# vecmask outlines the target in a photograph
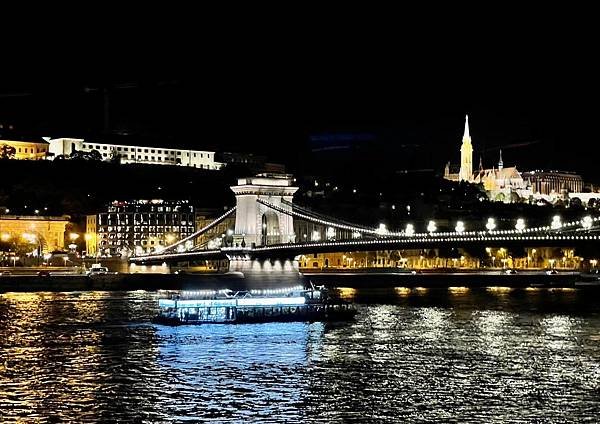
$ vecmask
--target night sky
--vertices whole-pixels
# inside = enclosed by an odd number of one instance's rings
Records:
[[[515,164],[520,169],[558,169],[582,172],[587,180],[600,181],[595,153],[598,87],[596,69],[587,39],[542,36],[478,39],[480,34],[467,34],[460,40],[437,39],[416,44],[402,34],[384,44],[355,33],[351,35],[337,34],[322,40],[296,38],[289,44],[264,43],[268,35],[230,40],[225,45],[172,38],[155,43],[158,38],[132,38],[125,42],[96,43],[83,50],[72,49],[44,59],[45,66],[31,66],[36,60],[13,61],[13,66],[3,70],[0,85],[0,124],[15,126],[14,134],[26,136],[70,136],[100,139],[117,133],[132,140],[153,139],[155,144],[262,153],[266,153],[272,161],[297,162],[311,135],[327,133],[371,133],[397,155],[405,145],[419,146],[423,153],[413,167],[441,169],[447,160],[458,161],[465,112],[470,115],[475,167],[481,154],[487,167],[497,163],[498,148],[502,148],[505,166]],[[105,90],[109,93],[110,120],[105,122]]]

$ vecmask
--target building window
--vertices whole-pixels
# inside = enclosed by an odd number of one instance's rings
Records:
[[[151,153],[155,153],[155,150],[153,149],[152,148]]]
[[[99,150],[101,148],[99,147],[101,146],[97,145],[95,146],[96,150]]]
[[[144,149],[144,153],[148,153],[148,149]]]
[[[124,150],[126,152],[128,152],[128,147],[125,147]]]
[[[104,150],[107,150],[107,146],[102,146],[103,151]]]
[[[121,147],[117,147],[117,151],[121,151],[122,150]]]
[[[181,156],[181,152],[177,152],[177,155],[180,156]]]
[[[103,157],[107,157],[107,154],[105,153],[102,154]]]
[[[147,160],[148,160],[148,156],[144,156],[144,159]]]
[[[200,157],[203,158],[203,154],[201,152]]]
[[[82,145],[83,148],[87,148],[87,145],[85,144]]]

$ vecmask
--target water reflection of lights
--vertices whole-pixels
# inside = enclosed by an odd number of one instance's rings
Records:
[[[456,295],[465,294],[469,292],[469,288],[468,287],[464,287],[460,286],[462,287],[448,287],[448,290],[451,294]]]
[[[432,307],[418,309],[418,314],[420,319],[417,323],[418,327],[421,327],[418,332],[422,338],[429,340],[434,340],[443,336],[445,331],[444,331],[448,326],[448,319],[451,315],[450,311]]]
[[[506,356],[510,347],[506,342],[507,338],[503,330],[510,327],[511,314],[500,311],[480,311],[475,314],[475,323],[480,332],[481,345],[484,351],[488,354],[495,356]]]
[[[538,287],[527,287],[525,290],[529,292],[536,293],[540,291],[541,289]]]
[[[410,288],[406,287],[395,287],[394,289],[397,295],[403,297],[410,295],[411,291],[412,291]]]
[[[428,288],[422,287],[415,287],[414,290],[417,294],[422,295],[426,294],[428,292]]]
[[[343,287],[337,287],[338,290],[341,298],[346,299],[353,299],[356,295],[357,291],[355,288]]]
[[[507,294],[509,293],[514,289],[510,287],[496,286],[490,286],[486,288],[488,292],[501,295],[502,294]]]
[[[541,320],[540,325],[546,334],[553,337],[548,338],[546,344],[554,350],[562,350],[576,346],[576,339],[573,335],[573,325],[578,323],[577,319],[566,316],[556,315],[555,316],[547,317]]]
[[[576,292],[576,288],[564,287],[559,288],[558,287],[554,288],[550,288],[547,290],[551,293],[553,293],[558,292],[558,293],[562,292],[567,293],[571,293]]]

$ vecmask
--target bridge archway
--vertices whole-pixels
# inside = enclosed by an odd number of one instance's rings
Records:
[[[261,229],[261,244],[265,245],[280,244],[279,222],[279,218],[276,212],[268,210],[263,213],[261,221],[262,222]]]

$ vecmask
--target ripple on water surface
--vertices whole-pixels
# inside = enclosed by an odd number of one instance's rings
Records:
[[[561,422],[568,416],[570,421],[593,421],[600,410],[600,318],[596,296],[576,291],[475,290],[420,291],[400,288],[374,300],[357,292],[351,293],[360,304],[356,320],[348,323],[278,323],[249,325],[155,326],[148,322],[156,312],[156,295],[142,292],[34,293],[0,295],[0,410],[3,422],[18,422],[25,418],[37,422],[73,421],[78,422],[121,421],[173,422],[216,421],[292,422],[399,421]]]

